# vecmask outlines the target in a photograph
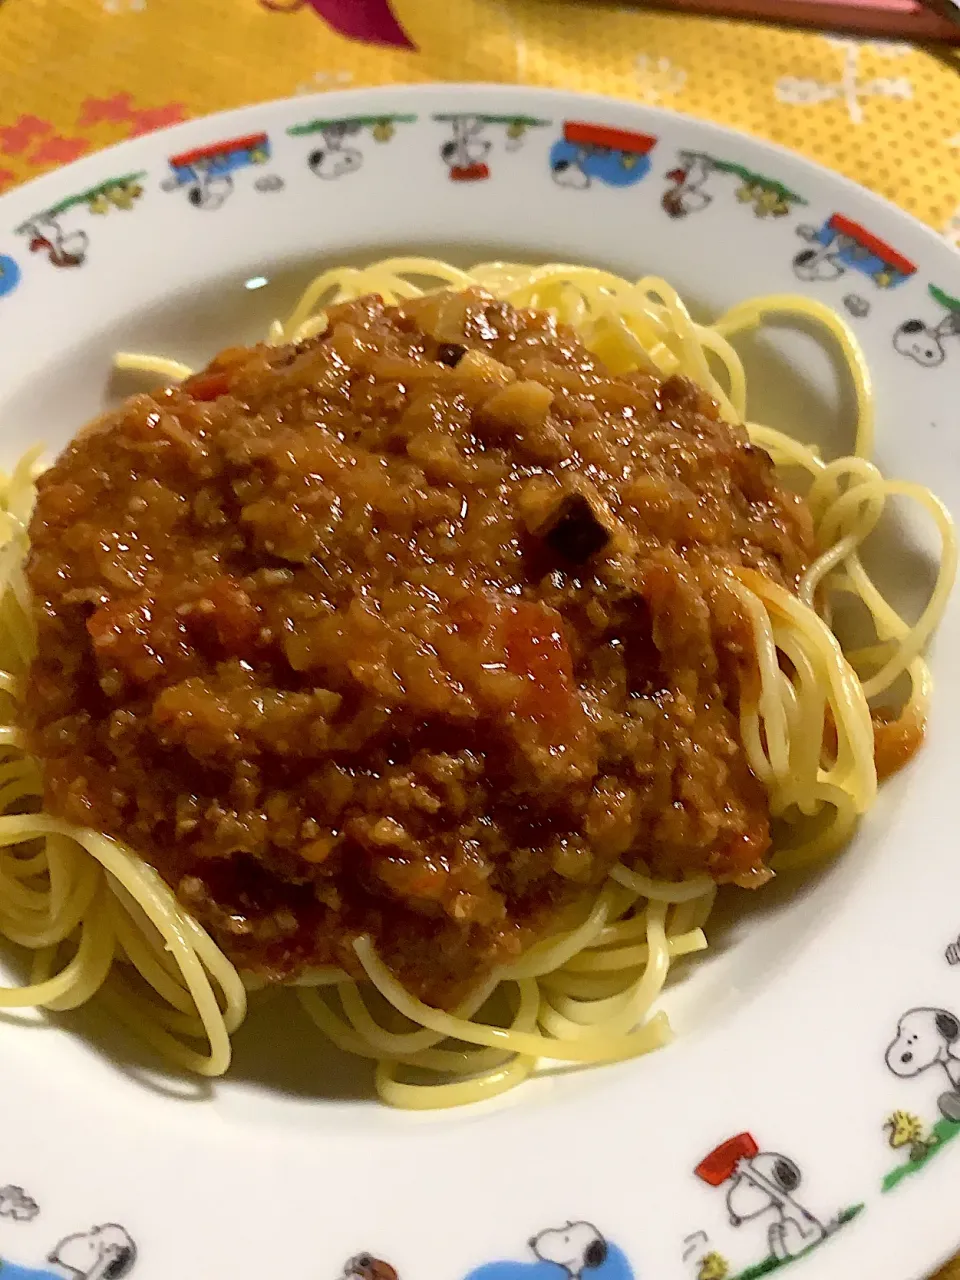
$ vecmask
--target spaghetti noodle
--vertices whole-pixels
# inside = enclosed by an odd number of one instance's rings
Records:
[[[846,324],[824,305],[796,294],[741,302],[710,326],[696,323],[671,285],[652,276],[633,283],[603,271],[568,265],[481,264],[468,273],[431,259],[395,258],[368,267],[327,270],[309,285],[287,323],[272,325],[270,342],[300,342],[323,331],[327,306],[374,292],[390,304],[428,291],[479,286],[511,305],[549,311],[575,329],[589,350],[615,374],[637,370],[686,375],[710,393],[729,422],[745,423],[751,440],[770,454],[776,466],[805,472],[818,552],[795,595],[754,570],[733,571],[728,582],[752,631],[760,697],[741,702],[740,734],[750,767],[764,788],[781,833],[772,868],[802,866],[841,847],[876,796],[877,780],[919,744],[931,689],[923,651],[943,611],[957,565],[951,516],[925,488],[884,478],[869,458],[873,437],[873,401],[868,368]],[[16,706],[36,644],[24,568],[38,463],[35,449],[2,481],[0,523],[0,934],[33,955],[28,984],[0,991],[0,1006],[69,1010],[96,996],[171,1064],[208,1076],[221,1075],[230,1063],[230,1036],[245,1018],[245,980],[156,872],[126,845],[42,813],[42,770],[21,744]],[[446,1107],[494,1096],[525,1080],[542,1062],[591,1063],[619,1061],[661,1046],[671,1035],[664,1013],[653,1012],[673,959],[707,947],[703,931],[717,891],[712,878],[661,881],[619,863],[592,902],[483,983],[449,1013],[432,1007],[405,990],[365,935],[354,942],[365,982],[330,967],[297,978],[297,994],[305,1012],[339,1048],[376,1061],[376,1091],[388,1103],[407,1108]],[[855,452],[827,463],[815,449],[747,418],[747,378],[730,340],[771,313],[815,321],[837,342],[851,372],[858,414]],[[892,497],[910,497],[932,516],[943,544],[935,587],[920,617],[911,625],[890,606],[865,571],[859,552]],[[845,594],[859,599],[872,619],[873,641],[845,652],[830,625],[835,602]],[[175,380],[190,376],[187,366],[155,356],[122,354],[118,365]],[[910,691],[893,720],[871,711],[905,677]]]

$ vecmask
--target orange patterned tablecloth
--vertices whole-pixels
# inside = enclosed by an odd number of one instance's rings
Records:
[[[196,115],[264,99],[361,85],[445,80],[517,82],[595,91],[664,106],[734,126],[802,152],[894,200],[960,247],[960,55],[886,43],[576,0],[393,0],[394,23],[383,0],[0,0],[0,190],[110,143]],[[323,17],[346,13],[348,29],[393,42],[378,44],[348,38]],[[960,1280],[960,1259],[940,1279]]]

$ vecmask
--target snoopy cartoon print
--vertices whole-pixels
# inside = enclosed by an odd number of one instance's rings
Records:
[[[679,151],[678,164],[665,175],[670,185],[661,198],[661,206],[672,219],[679,219],[707,208],[713,201],[715,195],[704,188],[715,172],[738,180],[733,195],[739,204],[751,208],[758,219],[779,218],[788,214],[793,206],[806,204],[805,199],[776,180],[750,170],[739,164],[699,152]]]
[[[362,127],[359,122],[351,120],[329,122],[319,133],[323,144],[310,152],[308,166],[313,174],[321,179],[330,180],[358,170],[363,162],[363,154],[357,147],[350,145],[349,140],[360,134]]]
[[[466,1280],[633,1280],[634,1273],[623,1251],[605,1237],[594,1224],[585,1220],[569,1220],[560,1225],[542,1230],[528,1239],[529,1260],[520,1261],[496,1261],[482,1265],[470,1273]]]
[[[745,1252],[745,1265],[736,1271],[727,1261],[725,1245],[715,1246],[712,1230],[700,1229],[684,1239],[683,1261],[692,1263],[697,1280],[744,1280],[786,1264],[812,1251],[864,1209],[863,1203],[854,1204],[824,1221],[808,1208],[800,1166],[790,1157],[774,1150],[762,1150],[750,1132],[741,1132],[723,1142],[700,1161],[693,1173],[709,1187],[722,1190],[725,1226],[718,1234],[730,1237],[731,1249],[738,1253]],[[749,1242],[747,1250],[733,1240],[730,1227]]]
[[[491,175],[486,159],[492,145],[491,140],[484,136],[484,121],[479,117],[465,115],[452,118],[449,123],[453,135],[440,146],[440,157],[447,166],[451,180],[457,182],[469,182],[486,180]]]
[[[83,266],[89,245],[89,234],[81,228],[65,231],[59,218],[49,213],[39,213],[26,222],[17,230],[27,236],[30,253],[43,253],[51,265],[62,268]]]
[[[936,1098],[940,1113],[947,1120],[960,1123],[960,1018],[946,1009],[934,1007],[915,1007],[903,1014],[899,1020],[895,1037],[886,1050],[885,1059],[888,1069],[899,1078],[913,1078],[930,1072],[948,1087]]]
[[[799,1167],[792,1159],[777,1152],[761,1150],[750,1133],[741,1133],[723,1143],[706,1156],[695,1169],[696,1175],[710,1186],[725,1187],[725,1201],[730,1224],[736,1229],[755,1220],[762,1220],[766,1226],[766,1240],[770,1256],[782,1262],[793,1258],[820,1243],[827,1235],[826,1227],[796,1198],[803,1179]]]
[[[952,347],[952,340],[960,337],[960,300],[931,284],[927,287],[930,295],[943,309],[938,319],[931,321],[915,317],[904,321],[894,333],[893,344],[896,352],[913,360],[923,368],[942,366],[948,355],[948,346]]]
[[[41,1267],[27,1266],[14,1263],[5,1258],[0,1259],[0,1275],[5,1280],[122,1280],[131,1274],[137,1259],[136,1245],[124,1227],[114,1222],[92,1227],[86,1231],[73,1233],[60,1240],[47,1256],[46,1264]]]
[[[809,245],[793,257],[793,272],[804,283],[816,283],[836,280],[850,270],[871,279],[878,288],[889,289],[904,284],[916,271],[916,265],[861,224],[839,213],[834,213],[820,225],[800,224],[795,228],[797,235]]]
[[[672,219],[678,219],[703,210],[712,203],[713,196],[703,189],[716,167],[712,158],[701,153],[679,152],[679,164],[665,175],[671,185],[660,198],[663,209]]]
[[[514,152],[522,147],[531,130],[548,126],[551,121],[523,115],[442,113],[432,115],[433,121],[444,126],[450,135],[440,144],[439,154],[447,169],[450,180],[456,183],[472,183],[489,179],[492,173],[488,161],[496,139],[498,151]]]
[[[286,132],[292,137],[309,137],[315,142],[307,158],[307,165],[314,176],[326,181],[334,180],[356,172],[364,165],[364,153],[357,144],[367,132],[377,144],[389,143],[396,133],[398,125],[413,123],[417,118],[414,114],[395,114],[314,119],[289,127]]]
[[[114,211],[128,212],[135,208],[144,194],[143,179],[147,176],[144,171],[120,174],[80,191],[33,215],[16,228],[16,234],[26,236],[30,252],[41,255],[53,266],[60,268],[76,268],[85,264],[91,236],[84,227],[75,225],[77,217],[91,225],[100,218]],[[0,277],[0,292],[4,291]],[[93,221],[88,220],[87,215],[92,215]]]
[[[537,1260],[553,1263],[565,1271],[570,1280],[580,1280],[585,1272],[595,1272],[601,1268],[606,1260],[608,1252],[608,1244],[592,1224],[582,1222],[569,1222],[562,1227],[544,1230],[530,1239],[529,1244]]]
[[[551,148],[549,160],[553,181],[561,187],[584,190],[596,183],[617,188],[631,186],[641,181],[651,169],[651,153],[659,140],[655,136],[587,121],[564,121],[562,137]]]
[[[265,165],[273,154],[267,133],[256,133],[191,149],[168,158],[170,173],[160,184],[162,190],[169,192],[183,190],[191,207],[210,212],[221,208],[234,191],[234,175],[247,168]],[[271,191],[282,189],[282,181],[277,174],[263,174],[252,183],[257,191]]]

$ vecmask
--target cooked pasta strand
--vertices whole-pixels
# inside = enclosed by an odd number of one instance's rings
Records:
[[[773,867],[798,866],[829,855],[845,842],[875,797],[874,731],[869,702],[907,672],[910,688],[900,722],[920,733],[932,683],[922,654],[943,612],[958,562],[954,524],[942,504],[918,484],[885,479],[871,461],[875,410],[869,370],[848,325],[820,302],[788,293],[739,303],[710,325],[697,324],[670,283],[652,276],[631,283],[608,272],[571,264],[481,263],[466,272],[434,259],[409,256],[324,271],[309,284],[288,320],[270,325],[269,343],[302,342],[324,331],[329,306],[372,292],[392,302],[440,289],[480,285],[515,306],[545,308],[576,328],[586,345],[616,373],[641,369],[695,379],[775,462],[806,474],[819,552],[794,595],[751,569],[728,575],[727,585],[750,623],[760,694],[740,701],[741,736],[751,767],[768,791],[770,810],[797,831],[797,840],[774,852]],[[97,997],[171,1065],[214,1077],[229,1066],[231,1035],[245,1017],[247,993],[261,982],[255,975],[241,975],[151,867],[123,844],[42,813],[41,770],[24,749],[16,711],[35,646],[24,564],[40,449],[32,449],[0,486],[0,934],[33,954],[29,983],[0,990],[0,1008],[69,1009]],[[653,1011],[673,959],[702,950],[717,887],[708,876],[670,882],[653,879],[635,859],[617,864],[580,913],[483,984],[450,1013],[425,1004],[403,988],[364,935],[353,943],[365,981],[332,967],[307,972],[295,981],[302,1009],[339,1049],[374,1060],[377,1092],[388,1104],[415,1109],[452,1106],[495,1096],[527,1079],[542,1061],[609,1063],[650,1051],[670,1039],[665,1014]],[[856,443],[853,455],[826,462],[814,448],[747,418],[748,379],[731,339],[772,315],[823,327],[847,361],[857,401]],[[913,625],[899,616],[862,568],[860,549],[893,497],[915,501],[932,517],[942,541],[938,575],[929,601]],[[874,637],[847,654],[829,627],[834,596],[858,596],[873,621]],[[121,352],[116,367],[180,382],[193,372],[187,365],[160,355]],[[385,1000],[394,1019],[384,1026],[375,1012]]]

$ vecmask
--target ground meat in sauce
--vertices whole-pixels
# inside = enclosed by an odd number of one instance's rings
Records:
[[[435,296],[388,308],[375,296],[333,308],[325,334],[296,346],[229,349],[182,387],[136,397],[83,431],[40,481],[28,569],[40,644],[24,705],[29,746],[43,761],[46,803],[54,813],[123,838],[150,860],[236,963],[274,981],[327,962],[358,971],[350,940],[366,931],[403,981],[427,1000],[447,1004],[493,965],[513,959],[620,860],[670,878],[704,871],[719,881],[760,879],[769,842],[767,800],[739,745],[738,706],[757,684],[750,632],[722,569],[747,565],[792,589],[814,549],[807,509],[779,484],[770,461],[689,382],[609,373],[564,326],[475,293]]]

